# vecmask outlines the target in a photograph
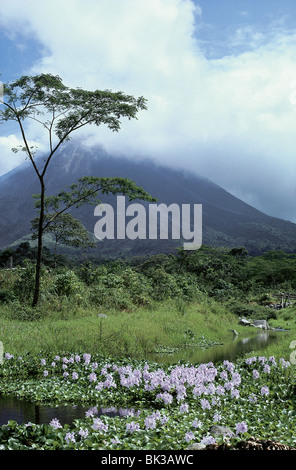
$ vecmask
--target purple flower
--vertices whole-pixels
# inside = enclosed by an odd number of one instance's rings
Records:
[[[256,357],[250,357],[246,359],[246,364],[250,365],[252,362],[256,362],[257,358],[256,360]]]
[[[218,385],[216,389],[216,394],[219,395],[223,395],[225,394],[225,390],[223,386],[219,385]]]
[[[181,413],[185,413],[188,412],[189,408],[188,404],[187,403],[183,403],[180,407],[180,409],[179,409]]]
[[[83,356],[83,357],[85,364],[89,364],[90,363],[91,355],[92,354],[88,354],[86,352]]]
[[[46,364],[46,360],[45,359],[41,359],[41,365],[45,365]]]
[[[195,439],[194,433],[191,430],[190,432],[186,433],[185,438],[186,442],[189,442]]]
[[[86,428],[85,430],[81,428],[78,433],[81,437],[85,439],[85,437],[86,439],[88,435],[88,431]]]
[[[146,429],[155,429],[156,425],[156,420],[155,416],[151,415],[146,417],[144,422],[145,424]]]
[[[89,381],[92,382],[96,382],[97,378],[97,377],[95,373],[91,373],[88,378],[89,378]]]
[[[235,398],[239,398],[239,391],[236,389],[232,389],[231,392],[231,396]]]
[[[289,361],[285,361],[282,357],[279,361],[281,364],[283,368],[288,368],[290,366],[290,362]]]
[[[256,403],[257,402],[257,398],[255,394],[251,394],[249,397],[249,401],[252,403]]]
[[[253,372],[253,377],[254,379],[258,379],[259,378],[259,374],[258,370],[254,369]]]
[[[135,421],[131,421],[133,422],[127,423],[126,428],[126,432],[132,433],[136,431],[139,431],[140,429],[139,424],[134,422]]]
[[[72,374],[72,378],[73,380],[77,380],[79,376],[78,376],[77,372],[73,372]]]
[[[216,442],[215,438],[212,436],[206,436],[202,439],[201,443],[204,445],[208,445],[215,444]]]
[[[104,383],[100,381],[100,383],[99,381],[95,388],[98,392],[99,391],[103,389],[104,387]]]
[[[75,437],[75,436],[74,432],[68,432],[67,434],[66,432],[65,439],[68,445],[70,442],[74,442],[75,443],[76,442]]]
[[[163,392],[165,393],[160,393],[156,395],[156,399],[161,399],[163,400],[165,404],[171,404],[173,400],[173,396],[167,392]]]
[[[103,422],[100,418],[96,418],[93,423],[92,429],[100,431],[101,430],[105,432],[108,430],[108,425],[103,423]]]
[[[241,423],[237,423],[236,426],[236,434],[244,433],[247,432],[248,428],[247,424],[245,423],[247,422],[242,421]]]
[[[55,418],[51,420],[49,424],[51,426],[55,429],[62,428],[62,426],[57,418]]]
[[[269,395],[269,388],[267,386],[263,386],[261,389],[261,394],[262,396],[267,395]]]
[[[5,353],[5,358],[9,360],[10,359],[14,358],[14,356],[9,353]]]
[[[192,423],[192,426],[195,428],[201,428],[202,426],[202,424],[200,420],[197,420],[196,417]]]
[[[211,409],[211,406],[208,400],[206,399],[201,399],[201,406],[203,410],[207,409]]]
[[[216,413],[215,413],[213,417],[214,422],[219,422],[222,418],[220,414]]]

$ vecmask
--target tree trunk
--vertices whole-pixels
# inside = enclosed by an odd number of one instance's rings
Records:
[[[38,239],[37,257],[36,261],[35,282],[33,301],[32,306],[35,307],[37,306],[39,298],[40,286],[41,267],[42,257],[42,246],[44,215],[44,207],[45,187],[44,182],[42,178],[40,178],[41,189],[40,206],[39,222],[38,229]]]

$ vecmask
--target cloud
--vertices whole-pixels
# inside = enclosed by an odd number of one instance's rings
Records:
[[[107,129],[91,128],[80,133],[89,144],[102,143],[109,152],[128,155],[134,158],[151,157],[157,161],[204,175],[258,208],[277,216],[296,220],[292,202],[295,197],[295,118],[296,106],[291,103],[291,82],[296,79],[295,31],[288,31],[273,24],[263,32],[251,24],[237,29],[235,34],[228,39],[227,55],[214,58],[207,58],[199,26],[203,19],[200,7],[191,0],[106,0],[80,0],[47,2],[10,0],[1,7],[0,24],[35,37],[44,44],[46,53],[32,69],[32,73],[49,72],[60,75],[68,86],[120,90],[137,96],[144,95],[148,100],[148,111],[140,112],[138,121],[123,122],[121,131],[115,135]]]

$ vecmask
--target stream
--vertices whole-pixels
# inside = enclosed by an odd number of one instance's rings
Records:
[[[162,364],[172,364],[181,360],[185,362],[200,363],[206,363],[211,362],[216,363],[225,360],[233,361],[239,357],[254,350],[258,350],[263,351],[265,347],[279,340],[285,332],[265,331],[254,337],[241,338],[237,337],[223,345],[214,346],[205,350],[195,347],[189,347],[173,354],[150,354],[146,359]],[[58,419],[62,426],[65,424],[70,424],[76,419],[80,419],[85,418],[87,412],[91,407],[67,405],[51,406],[43,404],[37,404],[27,400],[19,399],[12,395],[7,396],[0,396],[0,426],[6,424],[10,420],[14,420],[19,424],[24,423],[47,424],[54,418]],[[118,408],[100,408],[96,410],[96,417],[105,414],[111,416],[124,416],[131,410]]]
[[[207,349],[203,349],[196,347],[189,347],[184,349],[180,349],[177,353],[169,354],[149,354],[147,359],[158,363],[174,363],[181,360],[186,362],[199,363],[206,363],[211,362],[216,363],[225,360],[233,361],[241,356],[254,350],[258,350],[263,351],[265,347],[280,340],[284,334],[289,334],[289,331],[274,331],[266,330],[255,336],[243,338],[237,337],[222,345],[216,345]]]

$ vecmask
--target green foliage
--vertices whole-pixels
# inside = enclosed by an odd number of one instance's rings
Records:
[[[82,294],[83,287],[76,274],[71,270],[66,270],[66,271],[58,274],[54,277],[53,288],[57,294],[57,295],[62,296],[72,296],[70,295],[76,296]]]
[[[21,321],[21,322],[26,321],[37,321],[41,319],[44,315],[44,313],[41,308],[33,308],[18,301],[13,301],[10,305],[10,317],[11,319]]]

